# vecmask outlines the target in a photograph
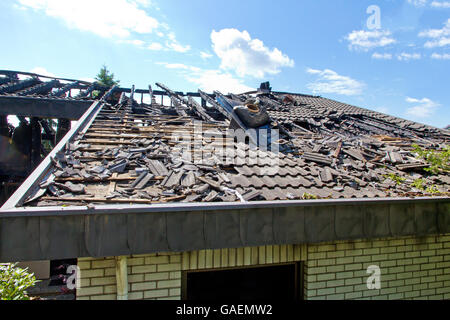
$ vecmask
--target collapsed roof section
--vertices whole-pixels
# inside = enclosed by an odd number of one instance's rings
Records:
[[[413,143],[425,149],[442,150],[450,139],[450,132],[316,96],[271,92],[266,89],[239,95],[223,95],[219,92],[208,95],[199,90],[199,94],[206,103],[199,104],[192,96],[187,97],[161,84],[156,84],[171,98],[171,106],[164,106],[157,103],[149,86],[150,103],[137,103],[134,98],[135,89],[112,88],[101,100],[94,103],[71,131],[6,204],[3,208],[24,207],[84,206],[91,204],[149,204],[173,202],[243,202],[261,200],[286,200],[397,197],[448,196],[450,191],[450,177],[447,171],[430,174],[423,170],[430,165],[416,155]]]
[[[78,120],[88,108],[94,100],[92,93],[96,90],[101,94],[110,89],[96,84],[80,80],[68,79],[45,76],[33,73],[3,70],[0,70],[0,116],[16,115],[20,117],[62,118],[74,120]]]
[[[109,88],[93,83],[81,80],[70,79],[47,76],[34,73],[14,71],[4,70],[0,70],[0,94],[2,97],[6,96],[47,98],[76,99],[84,99],[90,96],[91,92],[95,90],[98,90],[103,92],[108,90]],[[71,92],[72,88],[78,90],[78,93],[72,97]]]

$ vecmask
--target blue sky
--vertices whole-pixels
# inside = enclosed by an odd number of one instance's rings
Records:
[[[106,64],[124,86],[129,87],[133,84],[142,89],[159,81],[179,91],[214,90],[237,93],[258,87],[262,81],[270,81],[274,90],[314,94],[439,127],[450,125],[450,0],[386,0],[382,1],[342,0],[287,1],[241,0],[215,1],[207,0],[7,0],[0,2],[1,69],[39,72],[62,77],[93,79],[102,65]]]

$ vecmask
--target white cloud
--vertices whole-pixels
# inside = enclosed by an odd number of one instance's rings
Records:
[[[207,52],[202,52],[204,51],[200,52],[200,55],[202,59],[208,59],[212,57],[213,57],[213,55]]]
[[[422,7],[426,5],[427,1],[428,0],[407,0],[408,2],[409,3],[417,7]]]
[[[320,93],[335,93],[345,95],[356,95],[361,94],[365,84],[351,78],[347,76],[343,76],[338,74],[334,71],[329,69],[319,70],[308,68],[305,72],[318,76],[318,80],[312,83],[310,83],[306,86],[315,94]]]
[[[190,45],[188,45],[184,46],[179,44],[178,42],[174,41],[171,42],[167,41],[166,43],[166,47],[169,49],[173,50],[177,52],[184,53],[190,50],[191,49]]]
[[[141,7],[147,6],[150,2],[139,0],[81,0],[18,0],[22,6],[45,12],[49,16],[61,19],[66,22],[69,27],[94,33],[100,36],[109,38],[116,37],[124,38],[129,37],[131,33],[146,34],[150,33],[160,25],[156,19],[148,15]]]
[[[416,104],[415,105],[407,109],[406,114],[416,117],[420,118],[424,117],[428,117],[432,115],[435,111],[435,109],[441,105],[435,102],[434,102],[428,98],[425,98],[419,99],[407,97],[405,101],[409,103]]]
[[[436,8],[450,8],[450,1],[432,1],[430,4],[431,7]],[[407,2],[417,7],[424,7],[427,5],[428,1],[426,0],[407,0]]]
[[[392,59],[392,54],[386,53],[380,54],[382,53],[376,53],[376,52],[372,54],[372,58],[375,59],[381,59],[388,60]]]
[[[82,77],[84,78],[80,78],[80,80],[90,82],[95,82],[96,80],[94,78],[90,77]]]
[[[223,29],[218,31],[213,30],[211,34],[212,46],[214,51],[221,60],[221,68],[227,70],[234,70],[240,77],[249,76],[258,78],[262,78],[267,74],[275,74],[279,73],[281,67],[293,67],[295,62],[276,48],[270,49],[264,45],[262,41],[258,39],[252,39],[247,31],[240,31],[236,29]]]
[[[225,93],[233,93],[237,94],[255,90],[255,88],[252,88],[244,84],[242,80],[234,78],[230,73],[224,72],[220,70],[203,70],[187,77],[187,80],[198,85],[200,89],[204,90],[207,92],[211,92],[215,90],[218,90]]]
[[[402,61],[417,60],[421,58],[421,54],[417,53],[411,53],[413,54],[403,52],[399,54],[397,54],[397,59],[400,61]]]
[[[450,54],[445,53],[443,54],[433,53],[431,56],[432,59],[445,60],[449,60],[450,58]]]
[[[184,45],[179,44],[177,40],[174,32],[170,32],[167,34],[168,40],[165,44],[166,45],[166,49],[172,50],[177,52],[184,53],[190,50],[191,49],[190,45],[182,46]],[[167,28],[169,29],[168,25]]]
[[[56,77],[56,75],[46,70],[45,68],[41,67],[36,67],[30,70],[31,73],[35,73],[43,76],[54,77]]]
[[[431,4],[432,7],[437,8],[450,8],[450,1],[433,1]]]
[[[152,43],[146,48],[150,50],[159,51],[163,49],[163,47],[160,43],[156,42],[154,42]]]
[[[137,39],[131,40],[131,39],[129,40],[119,40],[116,42],[120,43],[124,43],[133,45],[137,47],[142,48],[145,44],[145,42],[141,40]]]
[[[419,33],[419,37],[431,38],[432,40],[427,41],[424,45],[427,48],[439,47],[443,47],[449,45],[450,43],[450,17],[444,24],[443,28],[439,29],[430,29],[423,31]]]
[[[360,50],[367,51],[370,49],[377,47],[383,47],[394,43],[397,41],[391,36],[391,32],[388,30],[375,30],[371,31],[359,30],[355,30],[348,34],[345,39],[349,42],[349,50]]]
[[[156,64],[165,66],[166,68],[171,69],[186,70],[190,71],[197,72],[201,71],[201,69],[197,67],[185,65],[186,64],[176,63],[157,62],[156,63]]]
[[[256,90],[246,85],[245,85],[241,79],[234,78],[230,73],[224,72],[221,70],[207,69],[203,69],[196,67],[178,63],[171,63],[159,62],[156,64],[163,65],[169,69],[177,70],[186,80],[196,85],[201,89],[207,92],[213,92],[215,89],[225,93],[231,92],[236,94]]]

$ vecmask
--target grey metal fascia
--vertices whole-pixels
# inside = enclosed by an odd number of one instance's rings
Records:
[[[51,214],[43,208],[33,208],[35,214],[29,214],[25,209],[22,215],[7,213],[0,214],[0,262],[58,259],[81,257],[98,257],[165,252],[246,247],[266,245],[313,243],[359,239],[371,239],[393,237],[439,235],[450,233],[450,199],[401,199],[384,201],[360,200],[321,202],[312,201],[292,202],[287,201],[248,203],[244,208],[240,204],[228,203],[211,206],[201,206],[197,204],[155,206],[151,212],[148,207],[138,207],[131,210],[102,206],[94,208],[73,209],[63,209],[58,213]]]
[[[276,208],[303,207],[330,206],[341,206],[356,205],[363,206],[378,205],[399,204],[404,205],[420,203],[433,203],[450,204],[450,198],[446,197],[426,197],[406,198],[362,198],[340,199],[298,200],[255,201],[247,202],[223,202],[205,203],[199,202],[185,203],[181,202],[167,203],[158,203],[150,205],[144,204],[102,204],[98,205],[92,204],[88,206],[59,206],[37,207],[6,207],[6,203],[0,210],[0,218],[5,217],[36,216],[64,216],[92,214],[98,215],[136,213],[188,212],[201,211],[227,211],[231,212],[243,209]]]

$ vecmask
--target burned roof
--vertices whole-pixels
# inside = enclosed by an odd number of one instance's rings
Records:
[[[43,98],[81,100],[85,99],[89,100],[89,94],[94,90],[100,90],[105,91],[109,88],[106,88],[97,84],[79,80],[68,79],[53,77],[26,72],[21,72],[5,70],[0,70],[0,97],[26,97]],[[78,94],[73,97],[70,94],[70,90],[75,89],[79,90]]]
[[[260,200],[283,200],[396,197],[446,196],[450,195],[450,176],[448,170],[427,171],[431,164],[418,156],[417,149],[443,151],[450,140],[450,131],[440,129],[317,96],[260,90],[238,95],[232,94],[224,95],[217,91],[209,95],[199,90],[199,95],[204,103],[199,103],[192,97],[176,92],[161,84],[157,84],[171,98],[171,106],[158,104],[149,86],[150,103],[138,103],[134,98],[134,86],[127,94],[113,95],[114,87],[88,110],[92,118],[82,130],[67,138],[64,146],[50,155],[48,167],[18,204],[29,207],[72,206],[91,204],[147,204],[177,202],[242,202]]]

